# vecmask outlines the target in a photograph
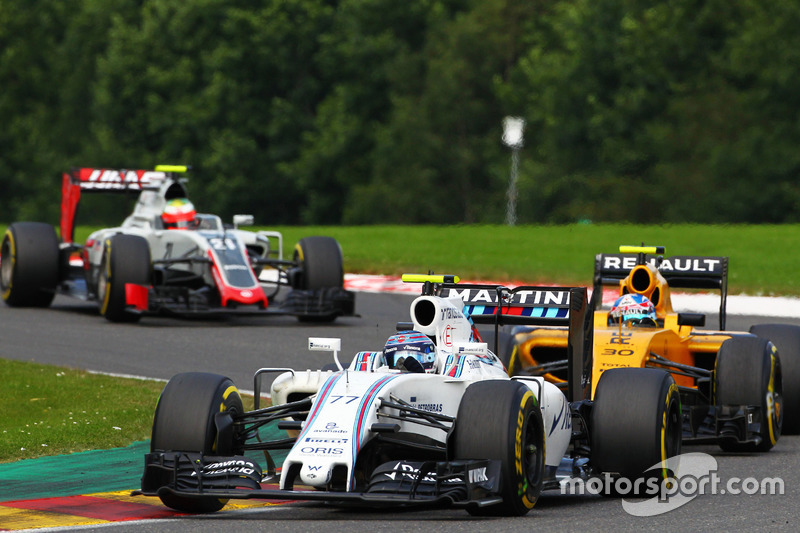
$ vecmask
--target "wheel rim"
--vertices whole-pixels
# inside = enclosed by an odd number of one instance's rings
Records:
[[[99,302],[104,302],[107,289],[107,280],[105,275],[102,271],[98,277],[97,292],[97,297]]]
[[[2,249],[0,252],[0,286],[4,290],[10,287],[11,283],[14,264],[14,259],[11,252],[9,241],[5,240],[2,245]]]
[[[525,439],[523,445],[523,464],[525,464],[525,480],[530,487],[538,486],[543,475],[543,463],[540,459],[544,454],[544,447],[539,447],[538,443],[541,439],[538,438],[539,429],[529,418],[525,423],[525,430],[524,428]],[[535,416],[532,411],[531,416]]]
[[[666,440],[665,445],[666,457],[663,459],[668,459],[677,455],[679,451],[682,437],[682,422],[677,402],[674,401],[670,403],[669,411],[667,415],[668,422],[667,431],[665,437]]]
[[[768,429],[769,433],[768,437],[774,445],[781,433],[783,417],[783,402],[781,372],[775,358],[771,358],[771,362],[772,366],[765,401],[766,412],[770,418],[769,423],[770,425]]]

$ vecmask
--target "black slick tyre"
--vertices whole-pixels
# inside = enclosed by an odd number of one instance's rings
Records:
[[[800,434],[800,327],[789,324],[764,324],[751,326],[750,332],[759,337],[769,339],[777,348],[780,361],[782,377],[783,408],[783,421],[781,434],[794,435]]]
[[[671,375],[665,371],[647,368],[621,368],[604,371],[597,385],[591,415],[591,462],[596,472],[618,474],[630,481],[646,478],[656,478],[660,481],[672,476],[667,467],[667,459],[681,454],[682,418],[679,391]],[[607,487],[607,494],[618,494],[614,487]]]
[[[0,247],[0,290],[3,299],[9,306],[20,307],[47,307],[52,303],[59,280],[59,241],[53,226],[44,223],[32,222],[18,222],[8,227],[3,237]]]
[[[743,443],[731,438],[720,437],[719,444],[724,451],[739,452],[764,452],[769,450],[775,445],[782,431],[783,410],[781,361],[774,345],[767,339],[753,336],[731,337],[723,342],[717,355],[714,372],[713,393],[716,405],[721,406],[731,405],[758,406],[761,412],[760,443]]]
[[[312,290],[330,288],[343,288],[343,260],[341,248],[336,240],[330,237],[320,236],[302,238],[295,246],[294,255],[294,261],[301,266],[301,274],[297,288],[305,290]]]
[[[240,451],[234,449],[234,442],[218,442],[214,418],[217,413],[227,411],[240,414],[244,412],[241,397],[233,382],[227,377],[209,373],[192,372],[175,375],[167,384],[161,393],[154,417],[151,440],[151,451],[177,451],[210,454],[234,454]],[[228,501],[212,497],[183,497],[170,494],[160,496],[163,503],[169,507],[183,512],[206,513],[219,511]]]
[[[139,320],[140,314],[127,309],[125,284],[149,285],[151,277],[151,259],[149,245],[143,237],[132,235],[118,234],[106,239],[104,247],[103,257],[98,278],[97,295],[100,314],[110,321],[115,322],[134,322]]]
[[[453,454],[456,459],[490,459],[499,460],[501,464],[501,491],[502,503],[485,507],[467,508],[471,515],[522,516],[532,509],[541,493],[544,476],[545,445],[542,415],[536,399],[530,389],[520,382],[507,380],[490,380],[474,383],[467,388],[459,406],[454,433],[451,437],[453,444]]]

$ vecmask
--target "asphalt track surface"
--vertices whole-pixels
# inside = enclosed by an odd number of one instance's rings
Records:
[[[329,353],[306,351],[308,336],[342,338],[342,360],[345,364],[357,350],[380,350],[398,320],[407,320],[412,295],[359,293],[356,302],[361,318],[343,318],[330,325],[303,324],[291,317],[242,317],[213,320],[186,320],[149,316],[137,324],[111,324],[98,316],[94,305],[59,297],[50,309],[12,309],[0,304],[0,357],[112,373],[167,379],[180,371],[208,371],[230,376],[241,389],[252,389],[252,372],[261,367],[317,368],[331,361]],[[623,509],[621,500],[590,495],[562,495],[557,492],[545,492],[532,512],[522,518],[475,518],[458,509],[416,511],[360,509],[342,509],[324,505],[305,503],[233,510],[202,516],[170,516],[153,520],[118,522],[92,527],[69,527],[69,532],[94,529],[146,532],[220,531],[284,530],[318,532],[371,530],[376,531],[520,531],[609,530],[620,531],[665,530],[800,530],[800,437],[783,437],[772,451],[764,455],[728,454],[713,446],[694,446],[684,450],[711,454],[718,463],[718,475],[723,484],[733,478],[782,478],[783,495],[705,494],[664,515],[634,518]],[[798,319],[729,316],[728,329],[746,329],[751,323],[794,322]]]

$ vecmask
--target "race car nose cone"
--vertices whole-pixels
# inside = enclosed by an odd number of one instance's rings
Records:
[[[302,466],[300,473],[301,482],[306,485],[314,487],[326,487],[331,478],[332,470],[332,465],[328,464],[316,464],[307,462]]]

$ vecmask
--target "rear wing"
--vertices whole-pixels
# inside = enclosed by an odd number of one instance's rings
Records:
[[[727,293],[728,257],[708,256],[676,256],[666,257],[642,253],[621,253],[617,254],[599,254],[595,256],[592,300],[595,308],[600,308],[602,301],[602,285],[618,285],[620,280],[624,279],[635,266],[643,261],[656,267],[672,289],[678,288],[719,290],[721,299],[719,315],[720,319],[720,329],[725,329],[725,320]]]
[[[174,165],[158,165],[155,170],[141,170],[94,168],[74,168],[62,174],[62,201],[60,225],[62,240],[68,243],[72,243],[74,239],[74,228],[78,204],[82,193],[136,193],[147,190],[158,191],[164,183],[172,179],[173,172],[187,172],[187,167]],[[181,184],[176,180],[176,185],[182,188]]]
[[[583,399],[582,379],[585,366],[589,356],[589,325],[587,321],[588,298],[586,287],[550,287],[522,286],[511,289],[506,287],[493,285],[443,283],[435,286],[435,295],[445,298],[459,298],[464,301],[464,311],[477,324],[495,324],[495,339],[501,325],[523,325],[566,326],[568,330],[568,397],[570,401],[578,401]]]

